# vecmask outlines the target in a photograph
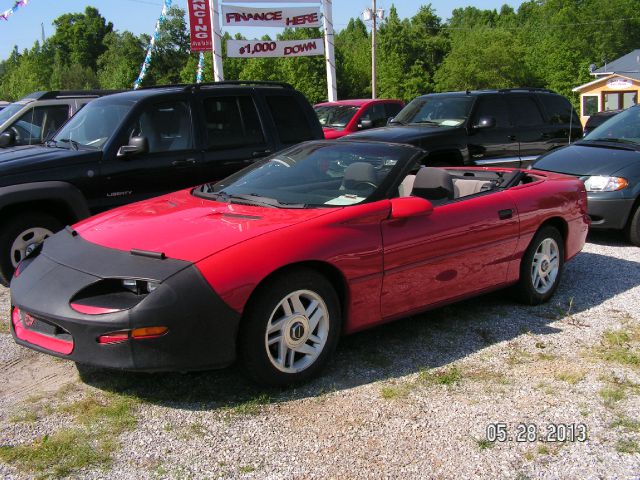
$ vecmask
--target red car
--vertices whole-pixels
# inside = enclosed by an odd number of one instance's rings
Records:
[[[350,333],[491,290],[513,286],[525,303],[536,304],[548,300],[558,285],[564,264],[581,250],[588,230],[585,185],[576,178],[555,173],[492,168],[431,168],[420,166],[426,152],[413,146],[357,141],[311,141],[285,150],[221,181],[115,209],[69,227],[46,240],[19,265],[11,284],[11,329],[16,342],[39,351],[82,363],[121,369],[153,371],[206,369],[229,365],[239,356],[252,376],[262,384],[281,385],[307,380],[322,368],[343,333]]]
[[[405,105],[401,100],[385,99],[355,99],[315,104],[314,109],[323,128],[325,139],[334,139],[366,129],[386,126],[388,119],[395,117]]]

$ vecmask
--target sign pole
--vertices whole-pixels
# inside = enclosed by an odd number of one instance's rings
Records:
[[[209,0],[209,3],[211,15],[211,23],[213,35],[212,47],[213,61],[213,77],[215,82],[224,81],[224,76],[222,58],[222,39],[219,14],[219,0]]]
[[[323,0],[323,19],[324,31],[325,53],[327,77],[328,101],[337,101],[336,69],[335,68],[334,41],[334,32],[332,20],[332,0]]]

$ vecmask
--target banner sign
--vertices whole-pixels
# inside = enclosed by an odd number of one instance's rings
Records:
[[[320,14],[320,8],[311,6],[309,7],[291,7],[287,8],[279,7],[269,8],[247,7],[242,7],[231,5],[222,5],[223,26],[250,26],[273,27],[321,27]]]
[[[290,57],[305,56],[324,55],[324,43],[323,39],[306,39],[302,40],[275,41],[245,40],[227,40],[227,56],[235,58],[274,57]]]
[[[212,49],[212,41],[209,0],[187,0],[189,13],[190,29],[190,43],[191,51],[207,51]]]
[[[607,87],[613,89],[627,89],[632,87],[633,85],[632,81],[627,79],[618,77],[610,78],[607,82]]]

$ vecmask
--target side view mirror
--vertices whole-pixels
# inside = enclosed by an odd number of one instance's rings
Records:
[[[358,126],[361,129],[368,129],[373,127],[373,121],[371,120],[361,120]]]
[[[424,198],[411,196],[409,197],[400,197],[391,199],[391,218],[398,219],[430,215],[433,211],[433,204]]]
[[[473,125],[474,130],[475,129],[483,129],[495,127],[496,123],[495,117],[487,116],[485,117],[480,117],[477,123],[478,124]]]
[[[124,157],[149,152],[149,146],[147,137],[141,136],[137,136],[135,137],[131,137],[128,145],[121,146],[118,151],[117,154],[118,157]]]
[[[393,121],[395,117],[388,117],[386,123],[386,125],[390,125],[394,123]]]
[[[12,131],[12,130],[8,130],[0,134],[0,148],[4,148],[9,147],[15,144],[16,138],[15,132]]]

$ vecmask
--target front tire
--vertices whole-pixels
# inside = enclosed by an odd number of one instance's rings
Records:
[[[268,386],[283,386],[307,381],[319,372],[335,349],[340,335],[341,325],[341,315],[340,304],[335,289],[325,277],[312,270],[298,270],[277,277],[260,289],[247,307],[241,331],[239,346],[241,359],[247,372],[256,382]]]
[[[36,246],[44,240],[62,228],[61,224],[54,216],[39,212],[27,212],[7,218],[2,221],[2,231],[0,235],[0,284],[8,286],[14,271],[21,260]]]
[[[633,244],[640,247],[640,205],[638,205],[633,212],[631,217],[626,231],[628,240]]]
[[[564,242],[561,234],[555,227],[545,226],[538,231],[531,242],[521,261],[520,279],[515,288],[516,295],[521,302],[531,305],[536,305],[547,302],[554,293],[560,281],[564,264]]]

